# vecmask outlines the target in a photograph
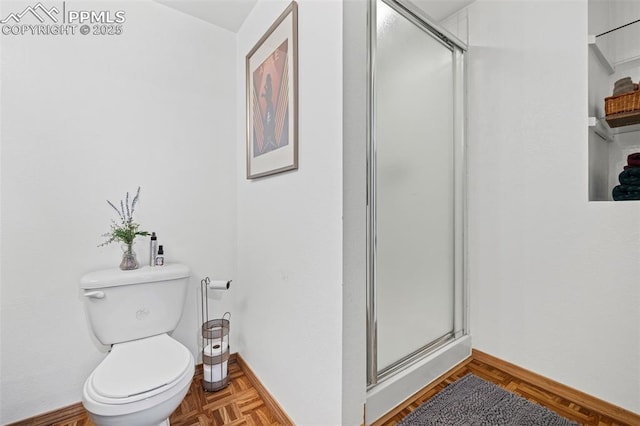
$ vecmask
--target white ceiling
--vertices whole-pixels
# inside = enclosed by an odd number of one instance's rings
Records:
[[[257,0],[155,0],[157,2],[177,10],[234,32],[238,31],[242,24],[257,2]],[[409,0],[414,4],[426,12],[425,13],[437,22],[447,17],[465,7],[476,0]],[[322,0],[325,1],[338,1],[336,0]]]
[[[160,3],[177,10],[236,33],[258,0],[154,0]]]
[[[474,2],[476,0],[409,0],[415,5],[421,9],[430,17],[435,21],[439,22]]]

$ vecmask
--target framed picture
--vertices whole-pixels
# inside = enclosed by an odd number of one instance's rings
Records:
[[[246,144],[247,166],[247,179],[253,179],[298,168],[298,141],[297,46],[297,3],[293,1],[246,56],[246,113],[247,137]]]

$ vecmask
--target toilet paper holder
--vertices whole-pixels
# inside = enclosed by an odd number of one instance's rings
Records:
[[[229,384],[228,367],[228,363],[230,352],[229,338],[230,324],[230,313],[226,312],[221,318],[211,318],[209,308],[208,297],[208,293],[211,288],[209,276],[201,281],[201,296],[202,322],[201,332],[202,346],[203,378],[202,383],[204,391],[215,391],[223,389]]]

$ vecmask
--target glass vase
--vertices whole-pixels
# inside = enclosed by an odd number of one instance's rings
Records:
[[[121,270],[136,270],[139,266],[136,256],[135,252],[133,250],[133,243],[129,244],[123,244],[122,247],[123,253],[122,260],[119,266]]]

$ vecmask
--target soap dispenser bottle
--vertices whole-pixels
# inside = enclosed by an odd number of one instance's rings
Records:
[[[163,245],[159,245],[156,257],[155,258],[155,266],[163,266],[164,264],[164,254]]]

